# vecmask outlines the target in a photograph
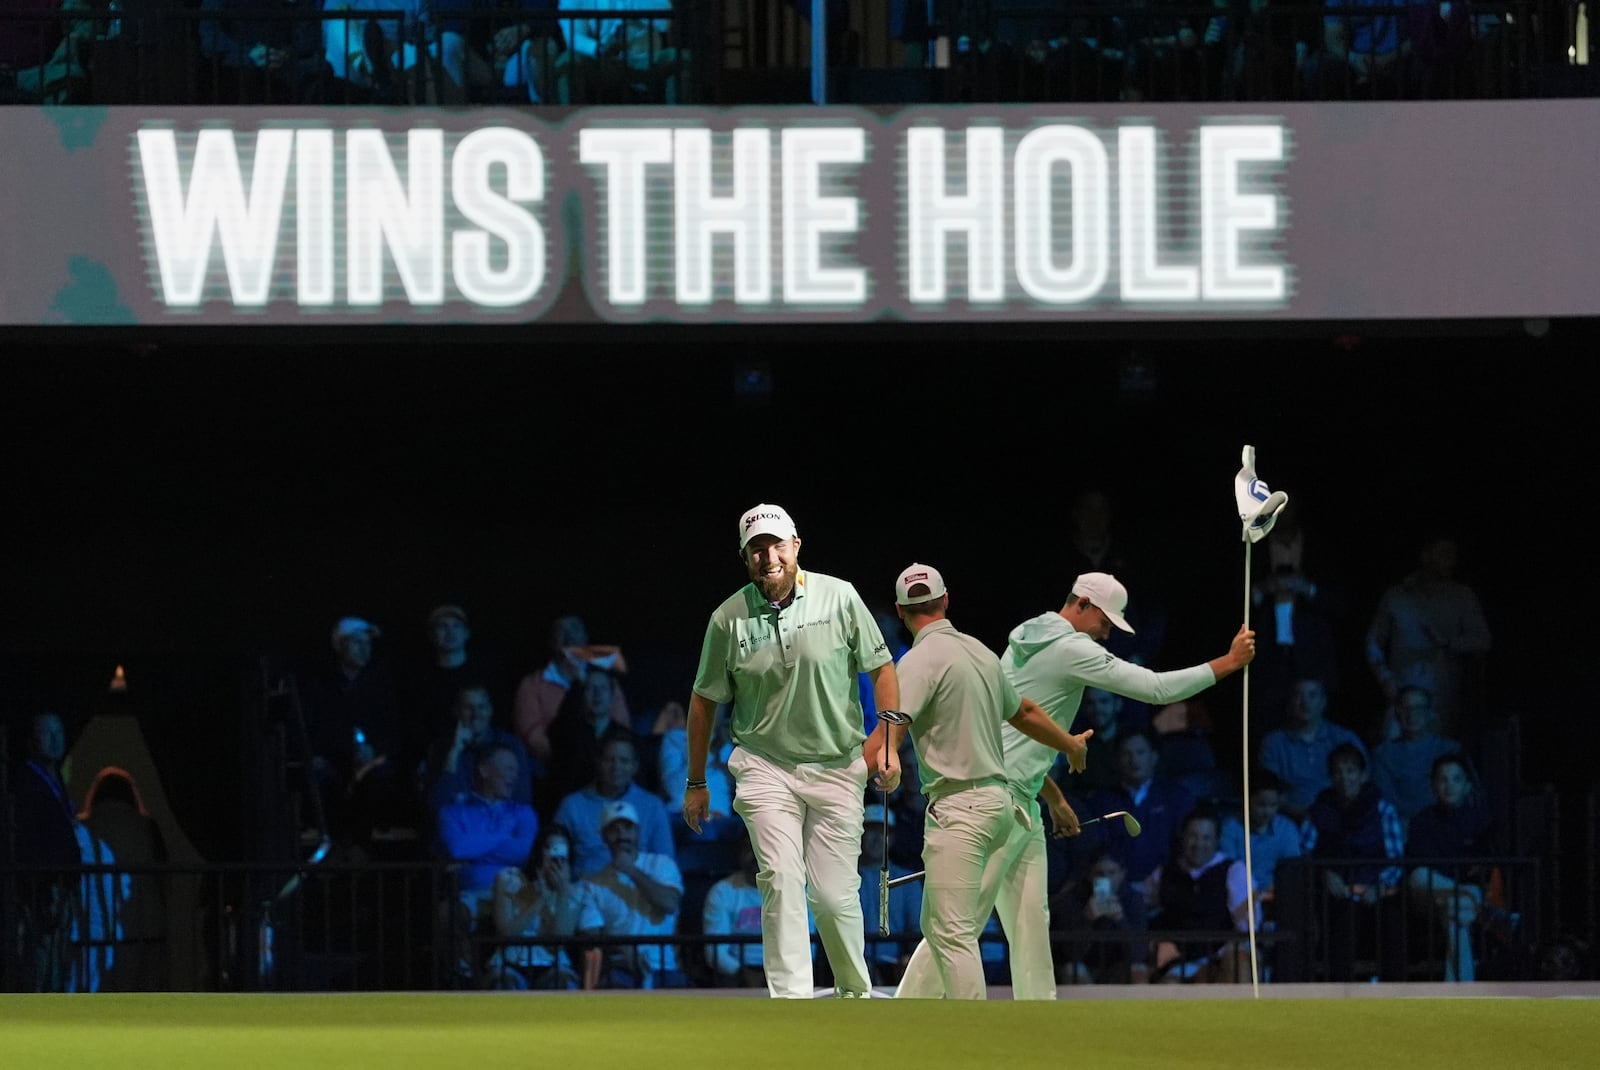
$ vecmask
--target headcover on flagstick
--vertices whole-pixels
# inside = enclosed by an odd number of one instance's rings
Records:
[[[1259,542],[1269,533],[1288,500],[1287,493],[1280,491],[1270,491],[1266,483],[1257,477],[1255,469],[1255,451],[1253,446],[1245,445],[1242,450],[1241,467],[1235,478],[1235,495],[1242,526],[1242,538],[1251,543]]]

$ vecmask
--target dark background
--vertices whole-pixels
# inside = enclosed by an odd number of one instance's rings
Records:
[[[258,655],[322,653],[334,618],[357,613],[386,629],[378,651],[396,665],[421,654],[426,611],[447,600],[470,609],[476,645],[497,650],[516,671],[535,669],[550,619],[578,611],[597,641],[621,643],[635,667],[629,691],[636,710],[687,696],[706,614],[744,580],[733,537],[738,513],[759,500],[785,504],[801,529],[804,565],[853,580],[869,599],[887,603],[894,573],[914,558],[944,570],[956,623],[996,647],[1022,617],[1061,606],[1071,577],[1062,557],[1069,500],[1090,485],[1111,493],[1117,530],[1153,563],[1173,619],[1159,669],[1220,655],[1241,620],[1244,564],[1231,488],[1242,444],[1256,445],[1261,476],[1296,502],[1327,574],[1351,604],[1345,687],[1330,715],[1365,730],[1378,699],[1360,656],[1361,633],[1381,590],[1410,571],[1423,533],[1442,529],[1460,536],[1463,578],[1480,592],[1494,633],[1489,708],[1524,716],[1528,776],[1557,783],[1571,808],[1593,780],[1595,678],[1587,613],[1593,587],[1588,530],[1595,321],[1556,321],[1538,338],[1516,326],[1256,329],[1177,326],[1117,335],[1067,328],[648,331],[580,337],[539,331],[208,335],[0,342],[0,455],[5,489],[0,701],[12,721],[48,704],[77,726],[108,702],[104,687],[117,663],[128,667],[130,694],[180,817],[207,858],[237,857],[244,818],[238,721],[245,675]],[[1237,767],[1237,712],[1217,732],[1224,761]],[[1239,710],[1237,678],[1214,694],[1214,709]]]

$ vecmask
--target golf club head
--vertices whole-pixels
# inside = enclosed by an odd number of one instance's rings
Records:
[[[1142,827],[1135,817],[1126,811],[1117,811],[1090,818],[1081,822],[1079,827],[1085,827],[1100,821],[1120,817],[1125,830],[1129,836],[1138,836],[1142,831]]]
[[[902,711],[886,709],[878,711],[878,715],[879,719],[887,723],[899,726],[910,725],[912,718]]]

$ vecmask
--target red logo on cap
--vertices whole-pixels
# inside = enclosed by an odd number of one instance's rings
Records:
[[[915,581],[928,579],[928,573],[924,572],[909,573],[903,577],[903,582],[908,584]]]

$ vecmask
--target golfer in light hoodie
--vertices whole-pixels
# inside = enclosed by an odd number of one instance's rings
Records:
[[[1113,627],[1133,633],[1124,616],[1129,592],[1113,575],[1095,572],[1077,576],[1064,608],[1034,617],[1013,628],[999,662],[1014,690],[1044,708],[1065,729],[1070,731],[1086,687],[1094,687],[1153,705],[1165,705],[1194,696],[1247,665],[1255,655],[1255,632],[1242,626],[1225,655],[1185,669],[1158,673],[1119,658],[1101,646]],[[1050,945],[1044,833],[1036,798],[1043,794],[1058,835],[1076,835],[1079,821],[1048,773],[1058,753],[1006,724],[1001,729],[1007,780],[1015,803],[1034,820],[1013,825],[1004,848],[990,856],[982,880],[981,902],[993,901],[1009,944],[1014,1000],[1056,999],[1056,984]],[[924,941],[913,954],[896,995],[903,997],[938,996],[940,980]]]

